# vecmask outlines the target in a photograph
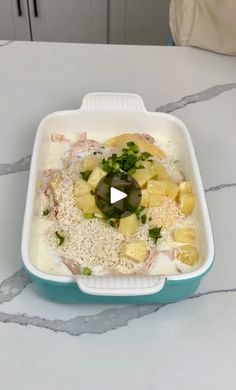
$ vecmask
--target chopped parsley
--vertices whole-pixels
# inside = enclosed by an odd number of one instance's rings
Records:
[[[159,228],[155,227],[157,228],[153,228],[149,229],[149,235],[153,240],[156,244],[158,240],[158,239],[162,237],[161,235],[161,231],[162,227]]]
[[[137,208],[135,212],[136,215],[138,219],[140,219],[142,215],[143,210],[144,212],[145,207],[143,206],[141,206]]]
[[[82,176],[83,180],[87,181],[92,172],[91,170],[88,170],[80,172],[81,176]]]
[[[92,274],[92,270],[88,267],[84,267],[82,271],[82,274],[86,276],[88,276]]]
[[[149,159],[150,157],[154,157],[148,152],[142,152],[140,155],[140,160],[144,161]]]
[[[142,224],[145,224],[147,220],[147,217],[144,213],[141,217],[141,220]]]
[[[142,161],[148,160],[152,156],[149,152],[144,152],[140,153],[138,147],[133,141],[126,143],[127,147],[123,148],[120,155],[114,153],[109,157],[107,159],[103,159],[102,162],[103,170],[107,173],[126,172],[131,175],[135,173],[137,169],[145,169],[144,165],[142,165]]]
[[[117,227],[118,221],[118,220],[114,218],[111,218],[107,220],[107,222],[110,226],[115,227]]]
[[[129,169],[129,174],[132,175],[135,173],[137,168],[136,167],[132,167],[134,168]]]
[[[95,214],[93,213],[84,213],[84,215],[83,215],[85,219],[91,219],[95,217]]]
[[[120,167],[124,170],[124,171],[129,172],[130,169],[135,168],[136,164],[137,158],[135,154],[124,154],[121,163],[122,163]]]
[[[51,211],[47,208],[43,210],[43,216],[47,216],[50,212]]]
[[[141,222],[143,224],[145,224],[147,220],[147,216],[144,212],[145,208],[144,206],[141,206],[137,208],[135,212],[135,213],[137,217]]]
[[[64,243],[65,237],[61,235],[57,230],[55,233],[55,234],[59,241],[58,247],[59,246],[60,246]]]
[[[129,146],[129,151],[135,153],[133,154],[137,154],[139,151],[139,149],[137,145],[132,141],[131,141],[127,143],[128,148]]]

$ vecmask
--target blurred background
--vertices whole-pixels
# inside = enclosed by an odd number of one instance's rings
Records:
[[[166,45],[169,37],[168,17],[170,0],[0,0],[0,40],[22,40],[91,43],[130,44],[157,45]]]

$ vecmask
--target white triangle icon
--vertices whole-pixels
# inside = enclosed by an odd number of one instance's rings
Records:
[[[127,197],[127,194],[113,187],[111,187],[110,190],[110,203],[113,204]]]

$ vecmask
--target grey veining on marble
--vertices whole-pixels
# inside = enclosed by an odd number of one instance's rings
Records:
[[[26,271],[22,268],[9,277],[0,283],[0,304],[7,302],[11,300],[16,296],[21,293],[24,288],[31,282],[29,275],[25,272]]]
[[[208,187],[210,188],[206,189],[205,190],[206,193],[211,192],[213,192],[218,191],[223,189],[232,187],[236,187],[236,183],[227,183],[225,184],[220,184],[216,186]]]
[[[50,330],[54,332],[63,332],[73,336],[79,336],[83,334],[102,334],[119,328],[127,325],[132,320],[141,318],[147,315],[155,313],[164,307],[170,304],[150,305],[132,305],[121,308],[113,308],[105,310],[100,313],[86,316],[80,316],[67,320],[58,320],[60,319],[51,320],[35,316],[32,317],[24,314],[13,314],[0,312],[0,322],[5,323],[13,323],[25,326],[29,325]],[[196,299],[205,296],[226,293],[236,293],[236,287],[234,288],[208,291],[196,294],[188,299]]]
[[[177,101],[169,103],[165,105],[159,107],[154,111],[159,112],[170,113],[176,110],[181,109],[185,107],[190,104],[206,101],[212,99],[225,92],[236,88],[236,82],[234,83],[229,83],[220,85],[216,85],[205,90],[184,97]]]
[[[0,176],[9,174],[16,173],[29,170],[30,165],[31,155],[27,155],[29,156],[24,157],[17,161],[13,163],[10,163],[0,164]]]
[[[105,310],[95,315],[85,316],[80,316],[67,320],[61,320],[57,319],[53,320],[48,320],[37,316],[31,317],[26,315],[22,315],[3,313],[0,312],[0,322],[9,323],[16,323],[20,325],[30,325],[51,330],[55,332],[64,332],[73,336],[78,336],[85,333],[92,334],[101,334],[120,327],[127,325],[130,320],[139,318],[157,311],[158,309],[164,305],[137,305],[133,306],[127,306],[123,308],[114,308]]]

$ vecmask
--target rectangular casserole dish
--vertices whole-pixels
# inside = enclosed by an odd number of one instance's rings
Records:
[[[214,246],[211,226],[202,183],[196,158],[190,135],[184,123],[172,115],[161,113],[147,112],[142,99],[139,95],[114,93],[92,93],[85,96],[80,109],[57,112],[49,115],[42,120],[37,131],[32,156],[22,236],[22,257],[25,268],[30,274],[38,291],[48,299],[64,302],[92,303],[96,302],[119,303],[164,303],[176,301],[189,297],[195,292],[203,276],[208,272],[212,265],[214,257]],[[71,131],[75,130],[88,131],[88,137],[101,141],[123,132],[148,133],[157,139],[162,136],[171,140],[177,147],[177,157],[183,164],[186,177],[193,182],[197,200],[196,214],[200,229],[201,250],[203,255],[202,265],[196,270],[187,274],[134,277],[58,276],[45,273],[37,269],[31,261],[30,250],[30,244],[32,247],[32,224],[36,209],[36,185],[38,172],[44,161],[47,151],[46,146],[51,134],[60,131]]]

